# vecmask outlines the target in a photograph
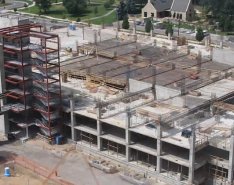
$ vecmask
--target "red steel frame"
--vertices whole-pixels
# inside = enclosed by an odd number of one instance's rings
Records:
[[[24,105],[25,111],[27,108],[26,96],[28,95],[26,92],[25,83],[29,80],[33,79],[26,79],[25,76],[24,67],[30,65],[38,69],[44,69],[46,73],[42,80],[33,80],[33,84],[35,82],[44,84],[46,86],[46,90],[40,90],[48,96],[44,97],[33,94],[36,99],[47,101],[47,105],[44,110],[41,110],[34,106],[33,105],[33,110],[42,114],[46,115],[48,118],[47,129],[49,129],[49,135],[51,136],[52,123],[53,121],[51,117],[52,112],[51,109],[51,104],[52,99],[51,94],[55,95],[59,98],[58,103],[56,107],[59,114],[60,115],[62,107],[61,91],[60,70],[60,60],[59,51],[60,41],[58,35],[46,33],[42,33],[41,25],[35,24],[24,24],[26,25],[21,25],[0,29],[0,34],[3,39],[3,47],[4,53],[8,53],[13,55],[19,53],[21,58],[20,60],[21,64],[13,64],[8,61],[4,61],[4,67],[9,69],[22,69],[22,79],[14,79],[7,77],[5,81],[14,85],[23,84],[23,95],[10,90],[8,90],[7,97],[17,100],[24,99]],[[38,54],[44,56],[45,60],[40,61],[43,66],[35,64],[34,65],[30,64],[25,65],[24,61],[23,54],[25,50],[29,51],[33,51]],[[42,40],[40,45],[43,49],[41,51],[28,47],[24,48],[22,45],[22,39],[28,37],[32,37]],[[5,40],[14,41],[19,41],[20,45],[20,48],[8,47]],[[57,74],[58,78],[51,77],[47,72],[51,69],[51,65],[53,69],[57,69]],[[51,85],[56,83],[57,92],[50,92]],[[53,59],[53,63],[48,55],[56,53],[55,57]],[[56,45],[56,48],[47,47],[50,42]],[[36,31],[31,29],[40,29],[40,31]],[[61,122],[58,116],[57,122]]]
[[[41,41],[41,43],[44,43],[44,49],[41,51],[34,51],[39,54],[44,55],[45,59],[45,61],[41,60],[43,67],[40,65],[33,65],[38,69],[44,69],[46,73],[46,78],[40,81],[41,80],[34,80],[34,82],[37,82],[46,86],[46,88],[47,96],[45,97],[34,95],[36,98],[45,101],[46,99],[47,103],[47,111],[36,108],[34,109],[42,114],[46,114],[47,117],[48,115],[48,128],[51,136],[51,124],[53,121],[51,117],[52,112],[50,103],[53,98],[51,95],[52,93],[59,98],[59,102],[60,106],[58,107],[60,113],[61,109],[62,102],[61,95],[61,90],[60,71],[60,65],[59,46],[59,39],[57,35],[46,35],[46,37],[40,37]],[[53,69],[52,68],[57,71],[58,77],[57,79],[48,75],[49,70]],[[55,82],[58,88],[59,86],[58,92],[51,92],[50,89],[51,85],[55,84]],[[56,53],[57,57],[55,57],[51,60],[57,60],[56,64],[49,59],[49,55],[54,53]],[[48,43],[52,43],[57,45],[57,49],[53,49],[47,46]],[[33,36],[36,36],[36,33],[33,33]],[[57,119],[58,122],[61,119]]]

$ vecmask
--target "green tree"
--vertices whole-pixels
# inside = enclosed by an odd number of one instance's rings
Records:
[[[234,1],[232,0],[224,0],[224,3],[223,7],[224,5],[223,13],[233,19],[234,13]]]
[[[75,15],[79,15],[85,12],[87,7],[87,1],[85,0],[63,0],[63,4],[66,9],[67,9],[68,13]]]
[[[198,26],[196,36],[196,40],[200,42],[201,41],[203,40],[205,36],[204,35],[203,30],[200,26],[199,28]]]
[[[151,31],[153,27],[152,28],[152,23],[150,18],[147,18],[145,21],[145,32],[150,33],[150,31]]]
[[[47,13],[51,7],[52,3],[51,4],[51,0],[35,0],[36,5],[39,9],[40,13],[41,13],[43,9],[44,13]]]
[[[135,0],[127,0],[126,4],[127,12],[130,14],[135,14],[136,12],[136,7]]]
[[[107,9],[109,9],[111,5],[109,1],[106,1],[104,4],[104,8]]]
[[[122,27],[124,29],[129,29],[129,24],[128,17],[126,15],[123,20]]]
[[[5,4],[5,0],[1,0],[0,2],[1,4]]]
[[[94,14],[96,15],[98,12],[98,6],[94,6]]]
[[[196,0],[196,3],[203,6],[206,13],[210,13],[213,15],[209,18],[213,19],[210,21],[215,22],[213,21],[219,22],[219,28],[223,31],[230,31],[234,30],[234,29],[230,22],[234,21],[234,1],[232,0]]]
[[[232,22],[229,18],[225,19],[223,32],[224,31],[227,32],[229,31],[232,31]]]
[[[125,2],[122,0],[121,0],[119,5],[117,9],[117,14],[118,20],[123,20],[123,19],[127,14],[127,10]]]
[[[169,32],[171,36],[172,36],[174,32],[173,27],[174,26],[170,23],[167,23],[165,33],[168,37]]]
[[[109,0],[109,2],[112,6],[115,2],[115,0]]]

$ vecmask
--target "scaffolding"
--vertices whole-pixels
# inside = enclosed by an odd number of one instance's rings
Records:
[[[39,126],[43,134],[51,138],[55,134],[59,131],[59,126],[61,122],[61,118],[60,115],[62,106],[61,105],[61,95],[60,72],[59,43],[59,38],[56,34],[43,33],[41,25],[33,24],[26,24],[0,29],[0,33],[2,40],[4,60],[4,65],[6,89],[8,93],[6,94],[7,98],[6,104],[9,108],[11,118],[16,118],[23,119],[25,125],[34,125]]]

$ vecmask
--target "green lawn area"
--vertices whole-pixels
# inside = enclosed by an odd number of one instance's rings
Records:
[[[99,19],[92,20],[91,23],[100,25],[100,24],[104,23],[105,24],[110,24],[116,21],[117,21],[116,14],[116,12],[112,12],[111,14],[103,18]]]
[[[77,16],[78,15],[73,15],[69,14],[65,8],[62,4],[57,5],[53,5],[47,14],[41,14],[44,15],[62,19],[67,19],[71,20],[76,21],[78,17],[82,20],[88,22],[88,19],[95,17],[101,16],[107,13],[113,9],[114,8],[108,9],[106,10],[103,5],[103,3],[98,2],[103,0],[100,0],[97,2],[101,4],[94,4],[88,5],[86,12],[81,15]],[[96,24],[102,24],[103,20],[105,24],[107,24],[111,23],[116,20],[115,12],[114,12],[110,14],[110,15],[103,18],[98,19],[94,20],[90,20],[91,23]],[[27,8],[20,11],[30,13],[36,14],[39,14],[39,10],[37,6],[32,6],[34,7]],[[98,11],[95,15],[94,10],[95,6],[96,6],[98,7]]]

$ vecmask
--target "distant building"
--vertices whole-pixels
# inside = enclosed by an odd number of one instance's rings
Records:
[[[189,21],[193,20],[194,16],[194,10],[192,2],[192,0],[148,0],[148,2],[142,10],[142,17],[145,18],[151,17],[155,18],[159,18],[170,17],[176,19],[180,19],[184,21]]]

